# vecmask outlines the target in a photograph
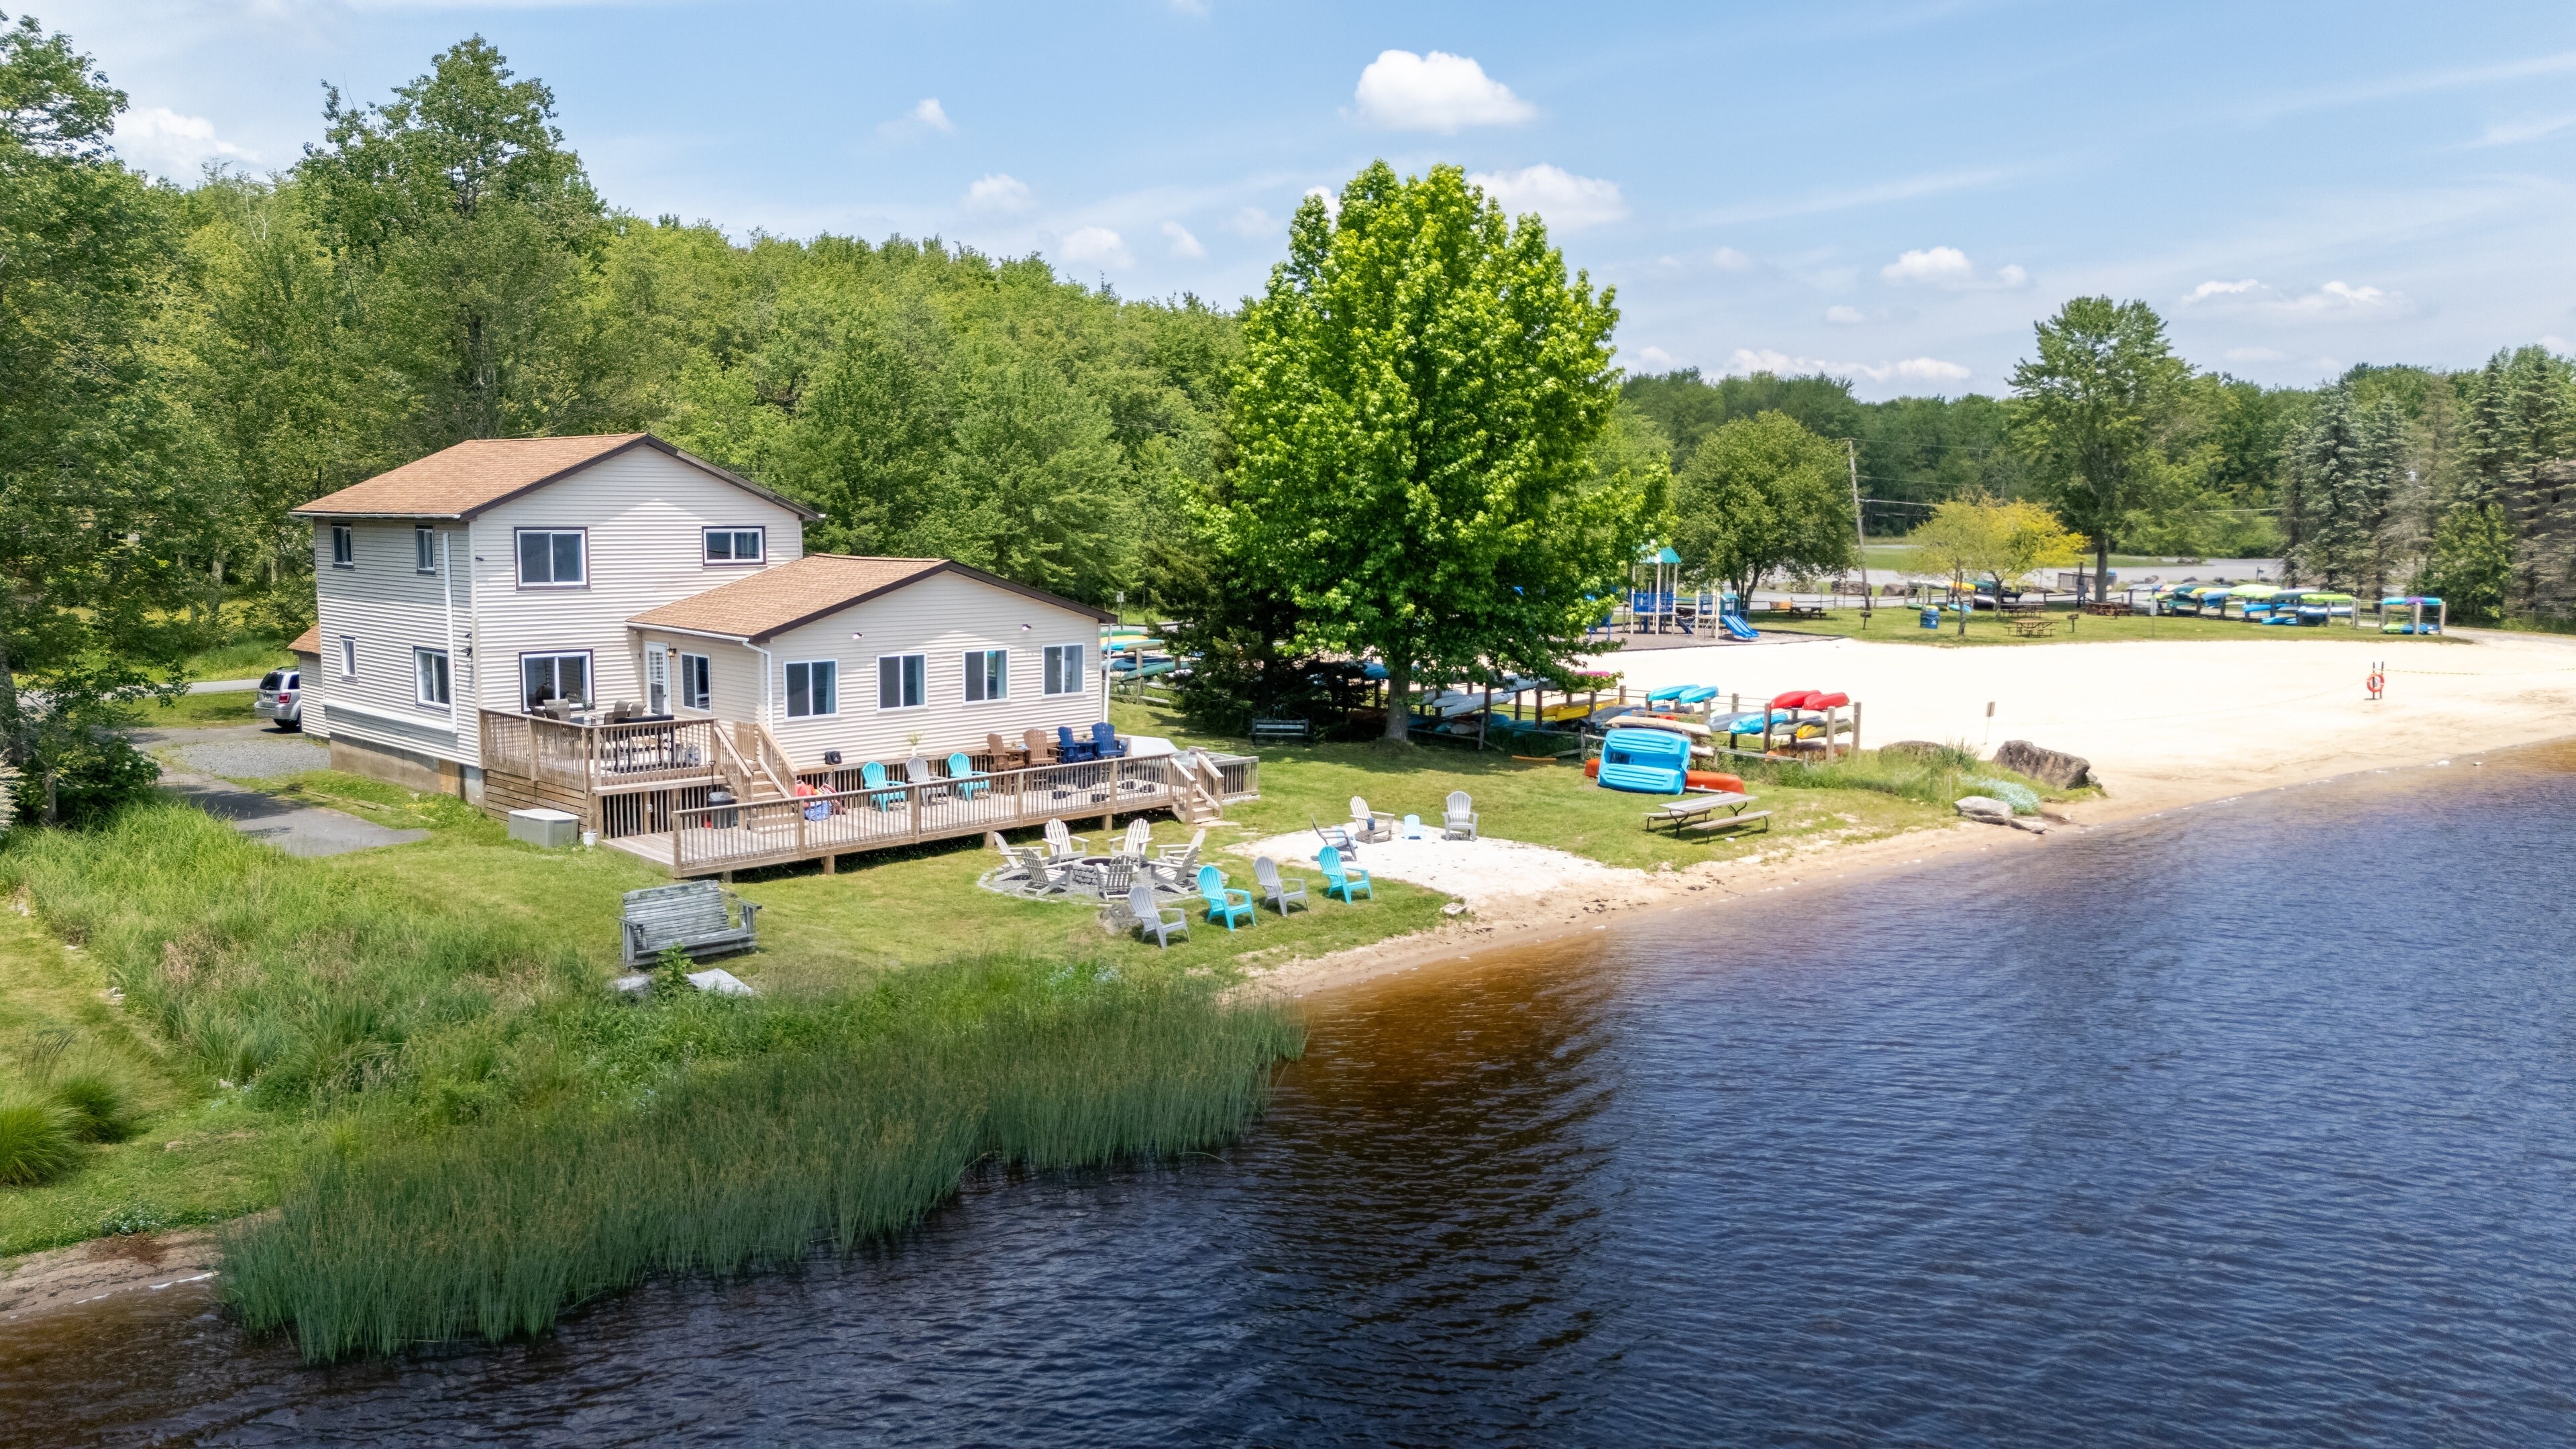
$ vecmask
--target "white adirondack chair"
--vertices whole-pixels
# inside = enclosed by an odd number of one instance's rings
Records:
[[[1466,791],[1453,791],[1447,797],[1444,818],[1443,839],[1478,839],[1478,814],[1473,810],[1471,796]]]
[[[1351,818],[1351,833],[1355,839],[1368,842],[1381,842],[1393,839],[1398,817],[1384,812],[1373,812],[1363,797],[1353,796],[1350,802]]]
[[[1051,819],[1044,825],[1044,838],[1051,853],[1058,858],[1073,858],[1087,854],[1087,837],[1072,836],[1061,819]]]

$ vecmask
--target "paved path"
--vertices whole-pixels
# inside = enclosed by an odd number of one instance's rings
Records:
[[[198,681],[189,684],[187,690],[188,694],[206,694],[255,691],[259,686],[260,678],[228,680]]]
[[[294,856],[321,857],[427,839],[428,830],[394,830],[337,810],[294,804],[260,790],[233,784],[226,779],[165,763],[161,784],[176,795],[229,822],[241,833],[263,840]],[[304,747],[322,760],[310,763],[291,759],[302,737],[256,725],[197,729],[138,730],[133,737],[144,746],[176,746],[175,755],[204,760],[239,754],[250,769],[319,768],[328,755],[317,746]]]

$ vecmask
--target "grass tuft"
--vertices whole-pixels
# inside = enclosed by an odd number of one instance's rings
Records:
[[[42,1183],[72,1168],[78,1155],[75,1115],[55,1101],[19,1091],[0,1097],[0,1185],[27,1186]]]

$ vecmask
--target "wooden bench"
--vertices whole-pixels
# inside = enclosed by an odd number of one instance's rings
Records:
[[[739,925],[730,922],[725,902],[728,893],[713,881],[693,881],[626,892],[623,898],[622,961],[626,966],[649,965],[671,946],[682,947],[694,961],[754,948],[755,942],[754,918],[759,907],[750,901],[739,902]]]
[[[1302,719],[1256,719],[1251,722],[1250,731],[1252,742],[1257,745],[1264,743],[1308,743],[1311,738],[1309,722]]]

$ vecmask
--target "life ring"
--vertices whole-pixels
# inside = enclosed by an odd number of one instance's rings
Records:
[[[2384,692],[2385,680],[2383,673],[2374,671],[2366,678],[2366,688],[2371,694],[2376,695]]]

